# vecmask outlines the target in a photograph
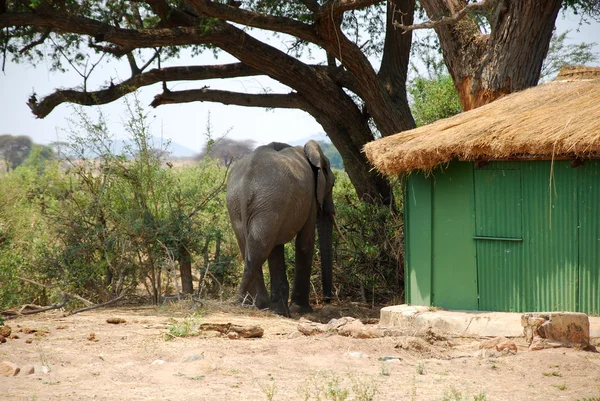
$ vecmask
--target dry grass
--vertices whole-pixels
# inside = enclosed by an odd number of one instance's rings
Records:
[[[428,171],[441,164],[453,160],[502,159],[514,156],[575,157],[600,157],[600,67],[580,69],[572,68],[563,71],[555,81],[508,95],[487,105],[432,124],[384,138],[367,144],[364,149],[368,158],[381,173],[393,176],[404,174],[416,169]]]

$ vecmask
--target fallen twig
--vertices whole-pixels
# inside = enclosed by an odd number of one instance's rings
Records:
[[[118,296],[118,297],[101,304],[97,304],[82,308],[77,309],[67,313],[66,315],[71,315],[82,312],[95,309],[109,305],[119,301],[120,300],[125,296],[123,295]]]
[[[59,289],[59,291],[67,296],[81,301],[89,305],[94,305],[94,303],[76,294],[72,294]],[[46,285],[30,279],[18,276],[17,277],[18,279],[29,283],[49,289],[53,290],[57,288]]]

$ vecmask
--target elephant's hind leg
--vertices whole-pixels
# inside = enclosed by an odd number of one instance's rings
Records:
[[[286,273],[284,251],[284,245],[282,244],[274,247],[269,256],[268,260],[271,284],[271,302],[270,309],[277,313],[277,314],[289,317],[290,313],[288,305],[289,291],[289,285]]]
[[[298,234],[296,240],[295,276],[292,294],[292,304],[290,308],[293,312],[304,313],[309,313],[313,311],[309,303],[310,283],[310,279],[314,249],[315,232],[314,223],[308,223]]]
[[[254,303],[257,308],[264,309],[269,307],[269,298],[264,281],[262,267],[267,257],[254,257],[251,255],[245,257],[245,267],[238,293],[238,299],[243,303]]]

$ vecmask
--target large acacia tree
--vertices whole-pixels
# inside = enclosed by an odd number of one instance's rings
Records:
[[[109,103],[140,87],[163,82],[151,106],[196,101],[208,101],[245,106],[300,109],[309,113],[319,122],[341,154],[347,171],[359,195],[387,200],[391,198],[389,184],[370,169],[360,149],[378,135],[386,136],[415,126],[406,97],[406,81],[412,28],[435,28],[445,62],[456,86],[464,110],[480,106],[504,94],[536,85],[560,6],[570,6],[591,15],[600,15],[596,0],[481,0],[419,0],[431,21],[412,26],[415,0],[311,0],[295,1],[273,0],[57,0],[0,0],[0,45],[5,58],[35,62],[43,57],[44,42],[57,69],[61,68],[66,58],[72,65],[83,62],[91,51],[129,62],[132,77],[116,82],[107,76],[107,87],[91,90],[86,86],[87,73],[83,74],[83,89],[58,90],[39,99],[32,97],[29,104],[34,114],[42,119],[63,101],[89,105]],[[251,94],[217,90],[202,86],[202,80],[218,78],[227,79],[259,75],[267,76],[291,88],[288,93]],[[184,47],[198,53],[204,51],[225,51],[240,61],[234,64],[173,66],[174,58]],[[198,89],[182,91],[169,90],[172,81],[199,81]],[[265,31],[277,33],[282,40],[281,46],[275,47],[260,39]],[[379,55],[380,65],[374,66],[368,58]],[[311,57],[300,57],[310,51]]]
[[[142,1],[112,0],[102,1],[0,0],[0,24],[4,54],[18,61],[34,62],[44,56],[41,44],[46,43],[58,69],[67,58],[71,64],[83,61],[91,51],[126,60],[131,65],[131,77],[121,82],[112,81],[107,87],[91,90],[84,85],[83,89],[58,90],[39,99],[32,97],[28,104],[35,115],[42,118],[63,102],[92,105],[109,103],[143,86],[163,82],[162,91],[155,96],[152,106],[197,101],[207,101],[244,106],[300,109],[309,113],[319,122],[341,154],[347,171],[359,195],[389,200],[391,196],[388,183],[369,168],[361,148],[378,135],[388,135],[414,127],[405,91],[411,35],[392,27],[393,17],[399,12],[412,22],[414,0],[394,0],[387,3],[375,0],[295,1],[264,1],[146,0]],[[236,93],[202,87],[202,80],[218,78],[226,79],[265,75],[289,87],[289,93]],[[232,64],[172,66],[175,56],[186,47],[195,52],[222,50],[234,56],[240,62]],[[265,31],[278,32],[285,43],[277,48],[258,39],[256,33]],[[169,83],[180,80],[199,81],[198,89],[181,91],[169,90]],[[375,68],[368,58],[372,54],[380,54],[381,64]],[[316,63],[307,63],[301,55],[309,50]]]

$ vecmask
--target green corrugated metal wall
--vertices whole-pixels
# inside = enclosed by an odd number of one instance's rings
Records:
[[[447,169],[438,171],[426,178],[421,174],[410,175],[406,187],[406,246],[407,302],[451,308],[508,311],[566,310],[600,314],[600,160],[591,160],[576,168],[572,168],[569,161],[492,162],[476,169],[471,162],[451,163]]]
[[[582,224],[579,229],[579,310],[600,314],[600,196],[600,160],[586,161],[578,173],[578,204],[579,220]]]

